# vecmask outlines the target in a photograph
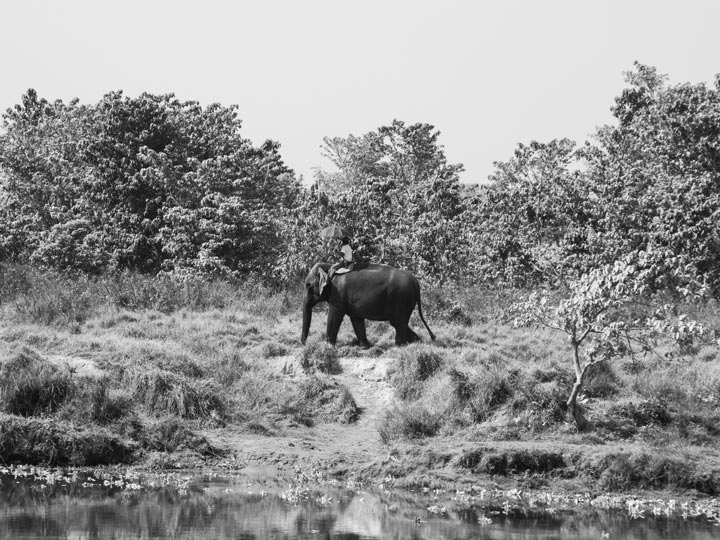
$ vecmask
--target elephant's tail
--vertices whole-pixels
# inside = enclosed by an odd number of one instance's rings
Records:
[[[427,330],[430,336],[431,340],[435,340],[436,338],[435,334],[432,332],[424,318],[421,305],[420,291],[418,287],[417,297],[416,300],[417,301],[418,313],[420,318]]]

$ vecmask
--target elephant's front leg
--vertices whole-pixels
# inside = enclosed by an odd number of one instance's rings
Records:
[[[365,321],[363,318],[355,317],[351,317],[351,321],[360,346],[365,348],[369,348],[370,344],[367,339],[366,332]]]
[[[329,309],[327,321],[327,340],[331,345],[335,345],[340,327],[345,314],[343,310],[335,306],[330,306]]]

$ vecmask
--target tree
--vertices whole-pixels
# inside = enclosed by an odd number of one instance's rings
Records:
[[[359,137],[351,135],[346,138],[325,138],[324,152],[338,168],[336,173],[317,172],[315,188],[317,200],[325,200],[316,210],[327,220],[340,223],[352,230],[366,257],[406,268],[427,279],[442,282],[460,274],[459,259],[466,251],[463,243],[465,235],[457,219],[463,209],[458,175],[463,166],[448,164],[443,148],[438,141],[440,133],[430,124],[409,124],[396,120],[391,124]]]
[[[472,235],[474,271],[489,281],[502,282],[522,286],[540,283],[552,283],[556,285],[575,278],[589,267],[597,263],[593,227],[595,221],[596,207],[584,173],[578,166],[580,159],[575,143],[567,139],[559,139],[546,143],[532,142],[528,145],[519,144],[512,158],[505,162],[496,162],[490,185],[469,201],[464,221]]]
[[[0,137],[0,167],[2,183],[0,242],[9,258],[62,268],[76,268],[91,272],[127,268],[151,272],[184,270],[236,274],[252,271],[269,275],[281,245],[278,222],[283,219],[300,188],[291,171],[283,163],[277,142],[269,141],[257,148],[241,136],[237,108],[214,104],[204,108],[194,102],[180,102],[171,95],[143,94],[137,98],[124,97],[121,91],[107,94],[96,105],[41,101],[31,89],[19,105],[4,114],[4,132]]]
[[[656,69],[635,63],[635,70],[625,75],[629,85],[616,100],[613,111],[618,125],[602,127],[597,134],[597,144],[585,149],[588,179],[598,197],[598,208],[602,209],[596,224],[596,231],[604,247],[606,260],[614,260],[636,250],[665,249],[685,256],[708,281],[716,297],[720,292],[720,87],[717,79],[714,89],[702,84],[667,85],[667,77],[658,74]]]
[[[676,304],[666,301],[660,291],[669,291],[686,301],[696,301],[704,295],[704,286],[695,276],[693,266],[681,257],[662,251],[649,252],[639,251],[627,256],[621,260],[589,271],[573,283],[568,296],[554,302],[549,294],[533,293],[529,298],[515,306],[519,315],[515,321],[516,325],[542,325],[567,334],[570,343],[575,379],[567,404],[579,430],[588,429],[588,423],[578,399],[588,374],[597,364],[620,357],[651,351],[657,339],[669,338],[680,344],[685,344],[705,333],[703,326],[683,315],[676,315]]]

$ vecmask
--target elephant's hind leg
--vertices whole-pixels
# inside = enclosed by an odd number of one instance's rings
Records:
[[[408,327],[408,341],[409,343],[413,343],[421,341],[421,339],[413,330]]]
[[[404,345],[409,343],[409,334],[408,336],[409,327],[406,325],[402,325],[398,324],[398,325],[392,324],[396,331],[395,342],[396,346]]]
[[[366,332],[365,320],[363,318],[355,317],[351,317],[351,320],[359,345],[365,348],[369,348],[370,344],[367,339]]]

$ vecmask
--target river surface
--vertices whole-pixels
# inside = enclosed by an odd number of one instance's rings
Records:
[[[503,497],[492,497],[483,490],[472,493],[407,493],[334,483],[308,488],[301,482],[292,484],[243,478],[197,477],[178,475],[156,475],[140,478],[108,472],[52,472],[28,468],[0,471],[0,539],[231,539],[235,540],[270,539],[601,539],[607,538],[708,540],[720,538],[717,501],[696,503],[625,503],[610,509],[597,502],[575,497],[576,506],[571,509],[573,497],[555,498],[549,494],[526,495],[514,489]]]

